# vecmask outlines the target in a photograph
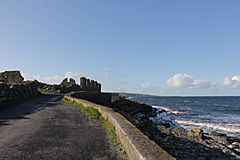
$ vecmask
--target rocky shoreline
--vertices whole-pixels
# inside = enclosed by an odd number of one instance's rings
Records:
[[[182,159],[213,160],[229,160],[240,159],[240,140],[235,138],[228,137],[224,134],[215,132],[208,133],[204,133],[202,129],[198,128],[188,131],[182,128],[177,127],[170,121],[162,120],[160,117],[159,121],[152,121],[153,118],[157,116],[158,112],[167,112],[164,110],[160,111],[151,107],[149,105],[128,100],[122,97],[120,97],[119,101],[113,103],[110,107],[111,107],[124,116],[146,135],[164,149],[177,159]]]

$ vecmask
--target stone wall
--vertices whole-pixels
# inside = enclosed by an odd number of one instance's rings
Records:
[[[12,84],[14,83],[0,82],[0,102],[7,100],[11,100],[21,98],[27,97],[32,95],[36,95],[39,94],[38,89],[38,83],[35,81],[25,81],[27,82],[18,83]]]
[[[90,106],[91,106],[98,110],[105,119],[106,120],[110,122],[115,128],[117,137],[118,137],[121,143],[124,147],[129,159],[134,160],[157,160],[161,159],[166,160],[177,160],[174,158],[168,153],[158,145],[147,137],[124,117],[110,108],[102,105],[96,104],[86,100],[72,97],[71,98],[70,93],[64,96],[66,98],[77,103],[84,105],[85,107]]]
[[[6,71],[2,73],[0,73],[0,82],[4,82],[13,84],[14,83],[23,83],[24,78],[21,76],[20,71]]]
[[[119,100],[119,94],[117,93],[102,93],[95,91],[80,91],[76,92],[72,92],[68,94],[71,96],[77,98],[88,100],[95,103],[107,106],[109,106],[114,102],[118,100]]]

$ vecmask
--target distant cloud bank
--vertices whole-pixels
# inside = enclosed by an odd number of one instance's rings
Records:
[[[211,83],[207,80],[203,79],[196,79],[192,76],[185,74],[177,74],[172,77],[168,79],[167,84],[170,88],[175,88],[177,89],[182,88],[186,88],[190,89],[194,88],[205,89],[209,88],[210,89],[220,89],[229,88],[233,89],[240,88],[240,76],[238,75],[236,75],[231,78],[225,77],[224,81],[223,82],[219,82],[215,81]]]

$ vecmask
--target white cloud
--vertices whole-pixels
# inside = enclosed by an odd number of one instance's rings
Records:
[[[58,76],[58,75],[51,77],[40,77],[39,75],[35,76],[31,76],[24,74],[22,74],[24,78],[24,80],[37,80],[44,83],[55,84],[60,84],[64,78],[73,78],[78,81],[79,81],[79,78],[83,76],[86,76],[86,74],[82,73],[77,73],[79,72],[74,73],[70,72],[66,72],[65,75],[66,76]]]
[[[233,88],[240,88],[240,76],[238,75],[235,76],[234,77],[233,75],[232,80],[234,83],[232,87]]]
[[[220,87],[227,88],[225,87],[232,88],[240,88],[240,76],[238,75],[236,75],[231,78],[225,77],[224,82],[222,83],[220,83]]]
[[[141,84],[141,88],[144,89],[149,88],[150,83],[148,81],[147,83]]]
[[[65,75],[66,78],[71,78],[80,79],[78,78],[82,77],[87,75],[84,73],[78,73],[80,72],[73,73],[69,71],[70,72],[66,72]]]
[[[204,79],[199,79],[201,80],[194,80],[194,82],[192,84],[194,85],[193,88],[209,88],[210,86],[210,85],[209,81]]]
[[[177,74],[172,77],[168,79],[167,84],[169,87],[174,88],[178,88],[189,87],[193,86],[194,79],[195,78],[186,74]]]
[[[138,86],[136,87],[138,88],[135,88],[137,92],[144,92],[152,90],[152,87],[151,87],[149,82],[147,82],[142,84]]]
[[[31,76],[24,74],[22,74],[24,78],[24,80],[37,80],[44,83],[57,84],[61,83],[61,81],[65,78],[62,76],[47,77],[40,77],[39,75],[35,76]]]
[[[210,83],[208,80],[202,79],[199,80],[194,78],[195,77],[185,74],[177,74],[172,77],[168,79],[167,84],[169,87],[174,88],[178,88],[197,89],[229,89],[240,88],[240,76],[238,75],[233,76],[232,78],[226,77],[225,77],[223,82],[213,81],[215,82]]]
[[[236,80],[236,81],[240,82],[240,76],[238,75],[236,75],[232,77],[232,80]]]

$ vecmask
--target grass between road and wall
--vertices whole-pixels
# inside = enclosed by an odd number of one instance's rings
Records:
[[[49,90],[43,89],[39,89],[38,87],[38,91],[42,93],[55,94],[59,94],[59,92],[57,91]]]
[[[120,141],[117,137],[115,128],[110,122],[105,120],[101,115],[98,110],[91,106],[85,107],[81,104],[77,103],[74,101],[72,101],[64,97],[62,100],[67,103],[76,107],[80,108],[83,113],[90,119],[94,120],[98,122],[103,122],[103,126],[106,130],[109,135],[110,135],[111,143],[118,146],[119,147],[117,151],[124,154],[125,150]],[[126,158],[125,160],[127,160]]]

